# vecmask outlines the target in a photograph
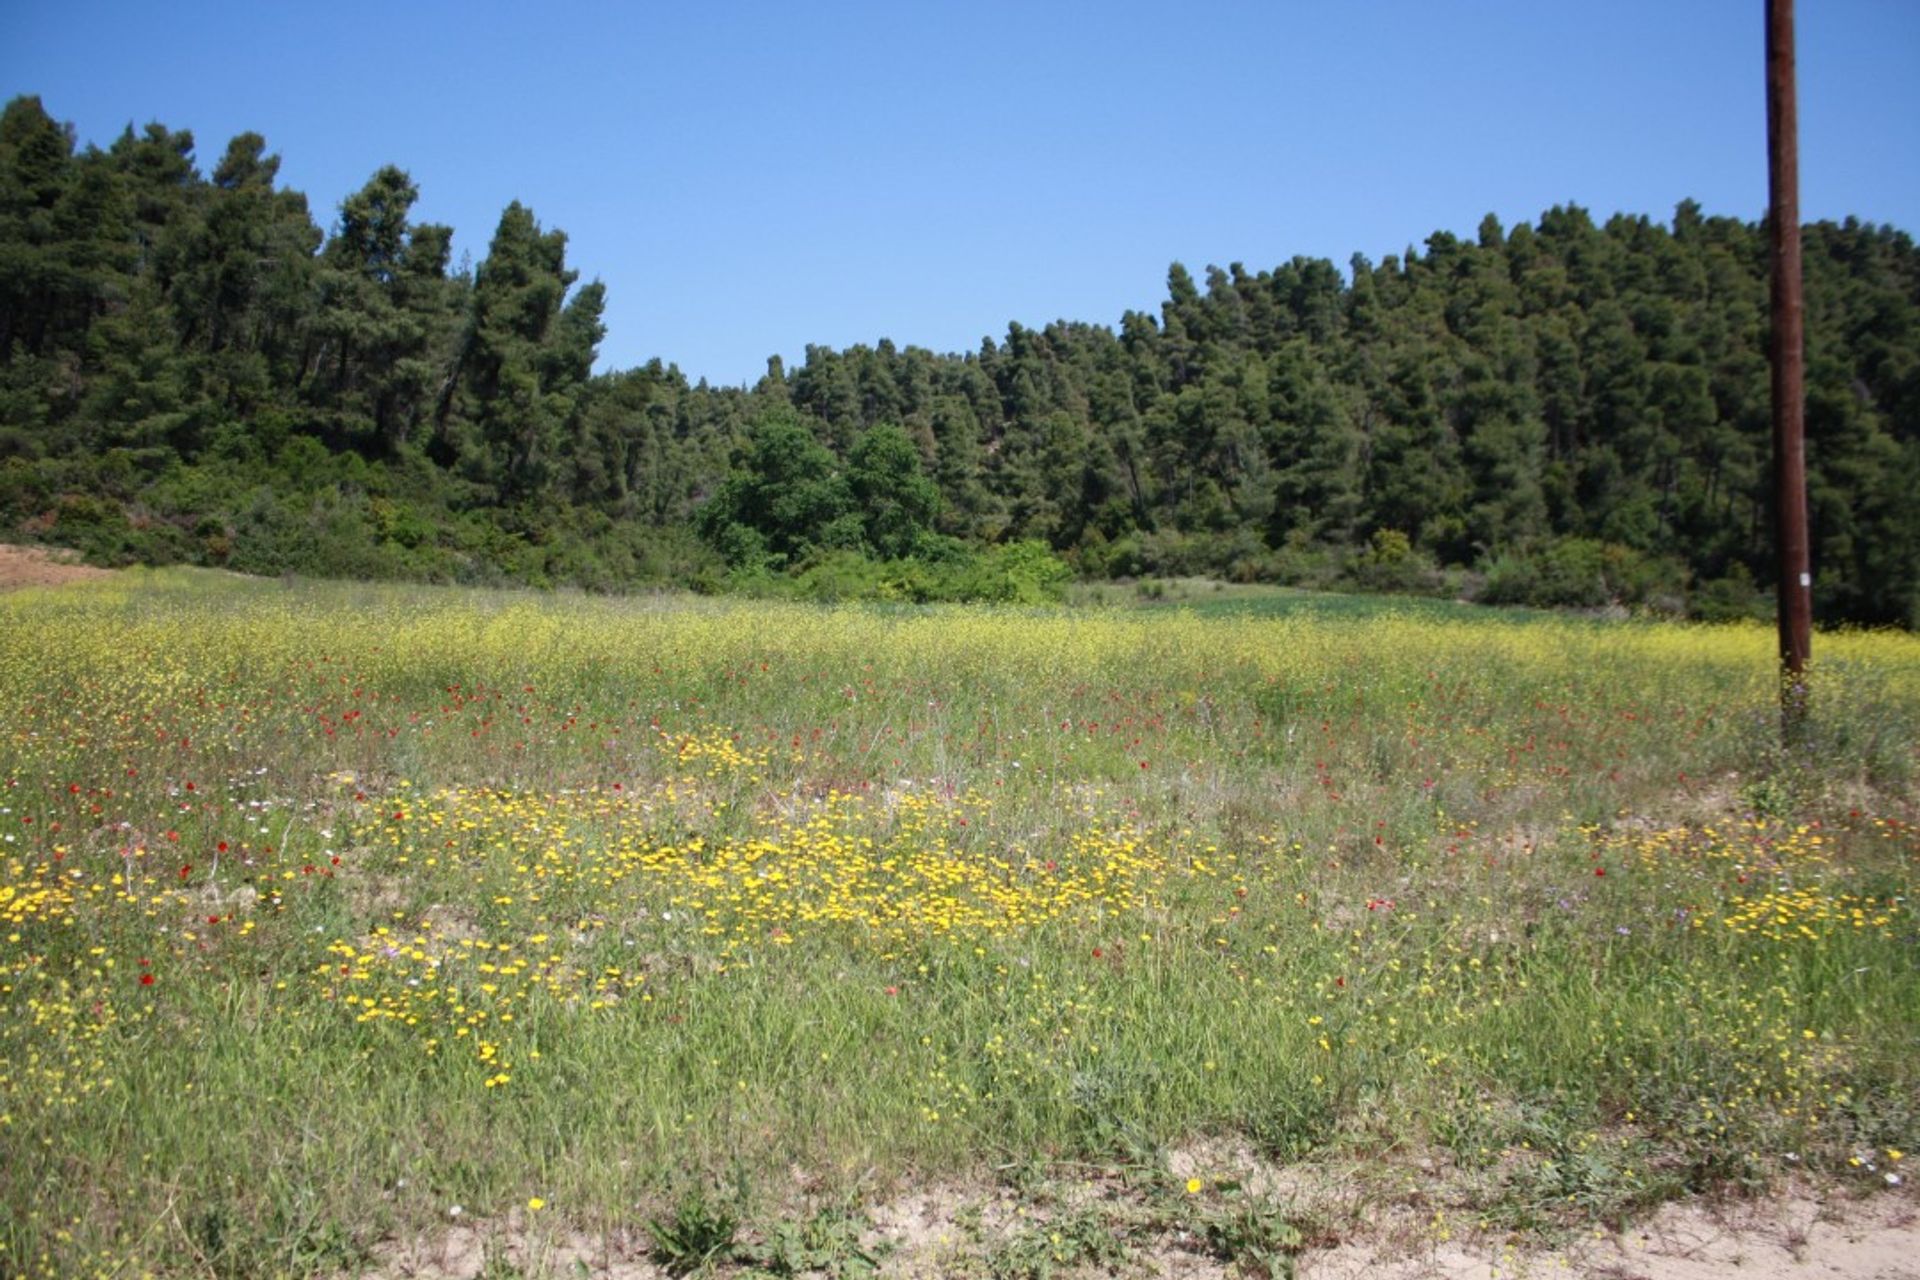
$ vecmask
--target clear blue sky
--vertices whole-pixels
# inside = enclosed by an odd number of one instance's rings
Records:
[[[1061,317],[1114,325],[1126,308],[1158,309],[1169,262],[1270,267],[1296,255],[1381,258],[1442,229],[1469,235],[1489,210],[1510,226],[1560,202],[1666,218],[1688,196],[1712,213],[1757,218],[1766,206],[1761,0],[1335,3],[863,4],[110,3],[9,0],[0,7],[0,93],[35,93],[85,141],[106,145],[129,121],[192,129],[205,170],[235,133],[257,129],[284,158],[282,181],[306,193],[322,226],[380,164],[406,167],[423,191],[415,216],[454,225],[457,251],[481,257],[503,206],[516,197],[569,235],[569,262],[610,291],[602,369],[662,358],[715,383],[752,382],[774,351],[796,364],[805,345],[893,341],[949,351]],[[1920,4],[1912,0],[1805,0],[1799,5],[1804,214],[1920,227]]]

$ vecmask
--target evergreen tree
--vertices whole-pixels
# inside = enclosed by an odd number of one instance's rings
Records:
[[[662,362],[595,376],[606,294],[567,266],[565,236],[509,205],[477,270],[451,267],[451,228],[411,221],[419,193],[403,169],[384,167],[344,200],[326,237],[259,134],[241,133],[203,176],[190,132],[150,123],[95,149],[25,96],[0,110],[0,522],[117,560],[191,558],[246,568],[616,584],[647,575],[688,577],[715,555],[687,536],[697,528],[736,561],[796,565],[827,549],[896,557],[923,548],[1041,538],[1091,571],[1329,575],[1395,551],[1475,569],[1533,564],[1540,582],[1581,579],[1572,595],[1711,587],[1724,601],[1771,576],[1764,228],[1682,203],[1669,223],[1560,206],[1509,228],[1488,216],[1470,239],[1442,231],[1379,263],[1296,258],[1267,270],[1169,267],[1164,303],[1124,313],[1115,328],[1063,320],[948,356],[883,340],[842,351],[812,345],[794,372],[775,359],[752,390],[695,384]],[[1920,604],[1920,259],[1908,234],[1851,220],[1805,227],[1810,501],[1819,617],[1916,625]]]

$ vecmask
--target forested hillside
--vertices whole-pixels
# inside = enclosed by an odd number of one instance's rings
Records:
[[[191,134],[155,124],[85,149],[33,98],[15,99],[0,118],[0,527],[111,560],[190,561],[267,572],[620,586],[649,582],[765,584],[828,562],[957,563],[1038,540],[1087,577],[1203,572],[1245,579],[1467,592],[1491,600],[1590,605],[1615,600],[1714,614],[1754,607],[1769,579],[1766,247],[1760,226],[1680,205],[1669,224],[1560,206],[1509,230],[1489,216],[1471,241],[1443,233],[1377,263],[1297,259],[1270,269],[1172,267],[1159,312],[1129,311],[1115,328],[1064,320],[947,355],[895,344],[808,350],[799,369],[773,362],[754,388],[708,387],[664,363],[594,375],[604,291],[567,261],[565,234],[511,204],[472,268],[450,261],[451,229],[411,219],[418,191],[404,170],[387,166],[320,221],[257,134],[235,137],[204,173]],[[1851,222],[1806,227],[1809,475],[1818,615],[1825,620],[1920,624],[1920,257],[1906,232]]]

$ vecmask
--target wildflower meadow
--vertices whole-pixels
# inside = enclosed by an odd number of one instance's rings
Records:
[[[285,583],[173,570],[0,596],[0,1274],[24,1276],[350,1276],[459,1222],[496,1244],[488,1275],[555,1273],[566,1240],[675,1271],[857,1275],[890,1265],[869,1231],[876,1206],[920,1186],[1002,1187],[1043,1232],[962,1219],[941,1271],[1034,1276],[1109,1265],[1149,1239],[1281,1268],[1383,1204],[1410,1205],[1434,1231],[1545,1232],[1622,1219],[1673,1197],[1751,1193],[1789,1176],[1897,1188],[1920,1138],[1920,638],[1871,631],[1817,636],[1813,716],[1803,743],[1780,746],[1771,630],[1298,599],[1278,609],[851,607]],[[1339,1171],[1366,1203],[1308,1205],[1250,1180],[1245,1165]],[[1125,1189],[1097,1224],[1057,1189],[1078,1178]]]

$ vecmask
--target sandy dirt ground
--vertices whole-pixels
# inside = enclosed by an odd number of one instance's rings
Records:
[[[1365,1232],[1332,1248],[1308,1249],[1296,1259],[1299,1280],[1720,1280],[1920,1280],[1920,1207],[1910,1195],[1890,1192],[1861,1199],[1797,1189],[1771,1198],[1731,1203],[1669,1205],[1623,1232],[1598,1230],[1554,1247],[1525,1246],[1487,1235],[1461,1240],[1411,1240],[1404,1231]],[[484,1275],[576,1276],[615,1280],[652,1280],[669,1274],[647,1258],[643,1231],[596,1237],[539,1233],[522,1213],[502,1222],[453,1224],[432,1239],[384,1246],[361,1276],[386,1280],[476,1280]],[[988,1277],[997,1273],[978,1237],[978,1213],[967,1230],[952,1213],[972,1198],[922,1191],[877,1209],[866,1242],[881,1254],[881,1277]],[[1209,1257],[1176,1231],[1152,1242],[1133,1240],[1126,1260],[1108,1267],[1065,1267],[1049,1273],[1062,1278],[1104,1276],[1223,1280],[1263,1274]],[[717,1276],[754,1274],[727,1266]]]
[[[1519,1249],[1497,1241],[1442,1245],[1397,1259],[1363,1245],[1347,1245],[1303,1259],[1298,1272],[1304,1280],[1427,1280],[1517,1280],[1521,1277],[1567,1277],[1573,1280],[1715,1280],[1722,1277],[1775,1280],[1847,1277],[1862,1280],[1920,1280],[1920,1217],[1911,1198],[1887,1194],[1856,1202],[1824,1200],[1804,1193],[1767,1200],[1715,1206],[1672,1204],[1624,1232],[1602,1232],[1551,1251]]]
[[[111,577],[111,571],[81,564],[73,553],[34,547],[0,544],[0,591],[28,587],[63,585],[72,582]]]

